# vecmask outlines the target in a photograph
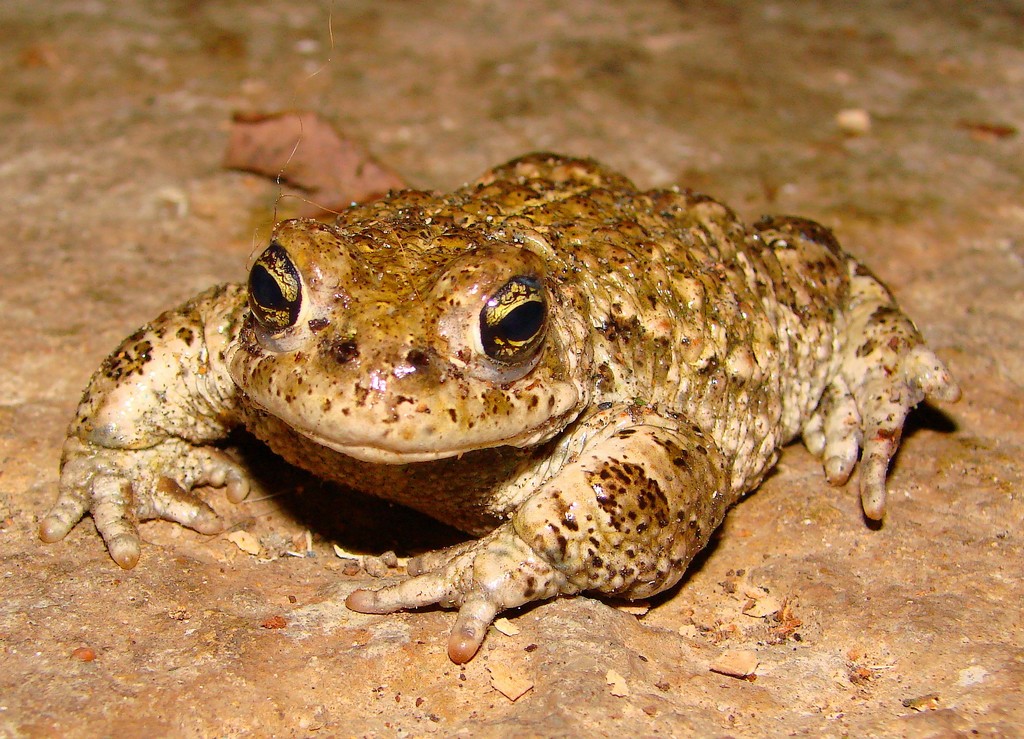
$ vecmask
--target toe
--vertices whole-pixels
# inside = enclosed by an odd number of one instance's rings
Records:
[[[204,501],[196,495],[185,490],[175,481],[165,477],[160,479],[155,486],[151,499],[152,510],[150,516],[176,522],[204,534],[219,534],[224,528],[223,522],[216,512]]]
[[[810,418],[801,433],[802,439],[805,446],[810,453],[816,457],[820,457],[824,452],[825,446],[824,423],[820,412],[815,412]]]
[[[141,557],[141,542],[136,532],[126,530],[108,537],[105,533],[104,538],[111,558],[123,569],[131,569],[135,567]]]
[[[455,598],[449,592],[449,588],[444,579],[434,574],[428,574],[410,578],[400,583],[375,590],[357,589],[347,597],[346,604],[350,609],[361,613],[384,614],[406,609],[421,607],[438,603],[450,606]]]
[[[880,520],[884,517],[887,499],[886,478],[890,462],[898,447],[902,430],[902,426],[906,411],[891,419],[891,423],[877,427],[867,434],[861,459],[860,488],[862,507],[866,516],[873,520]]]
[[[215,487],[225,487],[228,499],[233,503],[241,502],[249,493],[250,485],[248,476],[243,468],[225,453],[218,450],[209,450],[202,467],[202,473],[194,486],[207,485]]]
[[[118,565],[125,569],[129,569],[135,566],[139,559],[141,548],[137,524],[137,515],[132,504],[133,496],[131,483],[119,476],[106,474],[97,476],[92,482],[93,500],[92,513],[96,526],[106,543],[110,555]]]
[[[448,653],[451,660],[458,665],[470,660],[478,651],[482,643],[487,630],[497,614],[501,610],[497,604],[487,598],[474,598],[464,604],[460,610],[455,624],[450,635],[448,643]]]
[[[86,502],[79,497],[69,493],[62,493],[59,499],[40,524],[39,533],[41,540],[47,543],[52,543],[63,539],[84,515],[87,509]]]
[[[944,364],[933,352],[922,345],[915,347],[903,362],[903,370],[906,381],[923,392],[927,397],[946,402],[956,402],[961,397],[961,390],[949,371]]]

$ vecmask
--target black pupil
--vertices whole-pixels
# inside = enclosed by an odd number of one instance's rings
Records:
[[[500,322],[500,332],[508,340],[514,342],[525,342],[532,338],[538,331],[544,319],[544,308],[542,303],[535,301],[531,301],[516,308]]]
[[[283,247],[275,242],[271,243],[251,269],[248,282],[249,300],[254,316],[264,328],[272,332],[281,331],[294,325],[298,317],[301,306],[301,282],[298,271]]]
[[[288,308],[287,302],[278,283],[262,265],[256,263],[250,273],[249,286],[250,294],[258,306],[271,310],[284,310]]]

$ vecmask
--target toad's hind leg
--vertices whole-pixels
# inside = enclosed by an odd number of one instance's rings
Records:
[[[820,432],[818,442],[830,483],[844,483],[855,465],[857,448],[861,447],[860,493],[864,514],[878,521],[884,516],[886,503],[885,480],[889,464],[899,445],[905,418],[911,409],[926,398],[950,402],[959,399],[960,390],[947,368],[926,345],[912,322],[900,309],[888,289],[865,268],[850,259],[850,294],[846,309],[846,336],[839,372],[826,392],[818,411]]]
[[[646,598],[674,585],[721,521],[735,494],[730,485],[725,457],[701,430],[647,408],[617,406],[600,412],[575,429],[584,447],[521,503],[509,520],[481,539],[410,561],[410,578],[376,591],[356,590],[345,601],[352,611],[382,613],[434,604],[460,609],[447,646],[452,661],[462,663],[474,656],[497,613],[535,600],[587,591],[628,598]]]

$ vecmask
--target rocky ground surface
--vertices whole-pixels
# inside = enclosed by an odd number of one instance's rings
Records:
[[[612,735],[1019,735],[1024,732],[1024,626],[1021,621],[1024,422],[1024,7],[1018,2],[844,3],[776,2],[453,2],[219,3],[7,0],[0,8],[0,515],[0,736]],[[639,608],[579,597],[526,608],[489,635],[481,655],[463,667],[448,662],[444,647],[452,613],[438,610],[382,617],[348,613],[340,598],[374,578],[335,552],[404,554],[457,536],[419,517],[308,479],[240,441],[261,468],[261,493],[240,506],[210,495],[233,529],[212,539],[166,523],[146,523],[144,559],[132,572],[114,566],[88,518],[62,544],[42,545],[37,522],[54,498],[60,444],[82,388],[102,357],[137,325],[216,281],[244,279],[247,257],[265,238],[282,189],[266,179],[220,167],[233,112],[318,111],[418,187],[450,188],[507,158],[537,148],[598,157],[647,186],[680,183],[715,194],[747,217],[787,211],[820,219],[888,282],[964,387],[959,405],[917,411],[890,479],[891,515],[877,531],[864,525],[853,489],[828,489],[813,458],[794,446],[762,489],[737,506],[682,586]],[[745,680],[710,671],[721,659],[749,653],[758,665]]]

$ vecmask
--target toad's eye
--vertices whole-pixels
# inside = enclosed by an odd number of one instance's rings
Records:
[[[258,323],[270,332],[280,332],[294,325],[298,319],[301,305],[301,283],[298,271],[285,249],[276,242],[271,242],[270,246],[263,252],[251,268],[248,283],[248,295],[250,307]]]
[[[480,313],[480,334],[482,346],[487,356],[496,362],[505,365],[518,364],[533,357],[543,342],[547,319],[547,304],[544,288],[540,281],[532,277],[520,276],[512,279],[500,288],[488,301]]]

